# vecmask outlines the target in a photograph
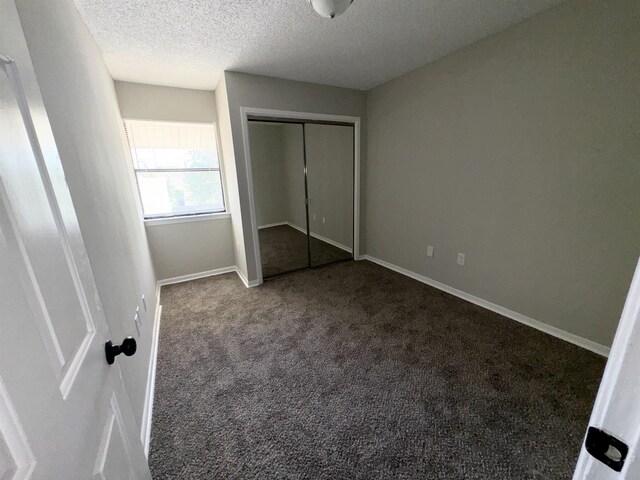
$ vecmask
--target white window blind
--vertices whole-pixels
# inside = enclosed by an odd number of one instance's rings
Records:
[[[145,218],[160,218],[221,212],[225,211],[220,164],[216,140],[215,126],[211,124],[180,123],[136,120],[125,120],[125,128],[131,151],[137,183]]]

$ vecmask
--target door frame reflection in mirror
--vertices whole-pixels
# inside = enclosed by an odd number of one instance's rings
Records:
[[[321,124],[352,126],[354,130],[353,180],[353,260],[359,260],[360,216],[360,179],[361,133],[361,117],[279,110],[249,107],[240,107],[247,186],[248,186],[249,207],[252,231],[251,240],[253,245],[248,245],[244,248],[253,248],[258,284],[263,284],[262,264],[256,211],[250,145],[249,120],[268,121],[284,123]]]

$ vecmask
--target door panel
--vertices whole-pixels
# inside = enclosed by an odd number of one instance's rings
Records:
[[[30,282],[37,284],[38,296],[43,312],[43,323],[40,332],[48,334],[47,346],[57,365],[61,389],[66,396],[95,330],[88,304],[83,291],[61,214],[51,187],[52,183],[41,153],[15,62],[5,61],[2,66],[5,74],[0,77],[0,88],[2,92],[2,126],[4,134],[13,140],[12,145],[3,148],[2,179],[2,192],[6,221],[12,225],[23,259],[28,265]],[[54,325],[50,318],[58,318]]]
[[[4,413],[0,417],[0,478],[8,480],[28,479],[35,467],[35,459],[27,441],[26,436],[23,430],[12,402],[2,380],[0,378],[0,411]]]
[[[23,470],[35,465],[33,478],[91,478],[87,474],[92,460],[99,457],[99,439],[107,413],[114,415],[118,423],[118,434],[128,439],[131,433],[124,429],[125,422],[120,405],[124,404],[130,410],[118,366],[108,367],[104,358],[104,346],[100,339],[94,338],[65,398],[55,366],[45,348],[47,337],[41,336],[38,325],[42,320],[41,309],[33,309],[38,285],[14,280],[28,278],[27,265],[22,259],[15,233],[6,227],[5,218],[0,214],[0,264],[4,266],[0,279],[0,314],[2,318],[2,334],[0,340],[0,370],[4,401],[0,403],[0,423],[4,441],[9,452],[23,452],[12,456],[12,463]],[[120,449],[110,448],[107,457],[111,464],[122,464],[131,469],[133,450],[137,450],[139,463],[146,468],[140,444],[130,445],[138,440],[134,432],[131,441],[123,442]],[[104,323],[99,330],[102,338],[109,338]],[[127,422],[134,425],[133,415],[130,411]],[[144,476],[134,476],[128,473],[125,478],[149,478]],[[116,400],[116,391],[120,391],[121,400]],[[32,452],[30,462],[26,452]],[[26,432],[21,436],[14,432]]]
[[[69,392],[78,369],[94,335],[95,329],[88,307],[82,308],[81,303],[87,304],[82,288],[76,289],[66,261],[65,255],[62,249],[47,249],[46,253],[51,256],[58,255],[58,262],[47,261],[48,275],[39,256],[32,254],[25,241],[11,201],[7,193],[4,174],[0,178],[0,222],[4,225],[5,239],[14,251],[13,259],[21,264],[17,269],[21,285],[29,301],[30,307],[35,316],[39,333],[53,369],[58,380],[59,387],[64,396]],[[66,283],[66,288],[58,288],[54,290],[47,287],[54,283],[59,284]],[[67,299],[68,316],[64,310],[64,299]],[[62,273],[59,278],[55,275],[56,269],[60,269]],[[54,325],[53,318],[60,319]],[[40,211],[38,217],[47,211]],[[0,89],[4,86],[0,79]],[[30,158],[26,154],[21,158]]]
[[[66,183],[13,0],[0,0],[0,266],[0,427],[0,478],[65,479],[111,478],[150,479],[150,474],[119,366],[120,358],[110,367],[105,361],[104,342],[111,338]]]
[[[318,266],[353,258],[354,156],[354,127],[338,125],[305,124],[305,142],[306,154],[310,240],[310,253],[311,266]]]
[[[114,392],[107,413],[100,445],[98,450],[94,475],[96,479],[105,480],[134,479],[134,475],[126,431],[124,427],[124,423],[117,398]]]
[[[62,350],[44,299],[27,253],[24,244],[18,236],[16,223],[6,191],[2,177],[0,177],[0,221],[9,236],[3,239],[14,251],[13,260],[7,255],[7,262],[12,261],[16,262],[19,260],[23,268],[16,267],[18,277],[31,309],[37,319],[37,325],[51,364],[57,377],[61,375],[65,360]]]
[[[590,451],[587,448],[587,436],[583,444],[574,474],[573,480],[635,480],[640,478],[640,404],[637,399],[640,388],[640,374],[638,368],[640,364],[640,261],[639,259],[625,303],[588,426],[602,431],[628,447],[627,457],[622,459],[620,446],[610,440]],[[621,471],[616,470],[606,463],[607,460],[623,460]],[[605,458],[599,457],[599,453],[605,453]]]
[[[309,267],[309,255],[307,231],[304,174],[304,139],[303,126],[298,124],[288,124],[249,121],[250,152],[252,167],[253,188],[259,239],[262,274],[263,278],[269,278]]]

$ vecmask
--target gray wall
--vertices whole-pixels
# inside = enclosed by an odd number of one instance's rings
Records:
[[[603,345],[610,345],[640,250],[640,134],[640,2],[633,0],[592,1],[580,0],[567,3],[368,92],[368,153],[366,176],[365,236],[367,253]],[[466,252],[466,266],[456,266],[456,252]],[[435,245],[435,257],[426,257],[426,245]]]
[[[245,257],[238,260],[238,266],[247,276],[249,280],[257,280],[256,263],[254,249],[255,241],[253,234],[249,212],[249,195],[240,111],[240,107],[255,107],[282,110],[362,117],[362,144],[361,159],[366,159],[366,93],[362,91],[340,88],[233,72],[225,72],[221,83],[215,94],[227,99],[229,124],[233,146],[228,145],[227,151],[232,153],[235,163],[238,192],[238,201],[241,212],[241,222],[234,230],[234,234],[238,235],[242,234],[242,240],[235,239],[239,246],[238,257]]]
[[[230,267],[235,265],[232,240],[232,229],[230,216],[220,218],[165,224],[147,224],[146,229],[149,245],[158,279],[165,279],[204,272],[221,268]]]
[[[283,125],[279,124],[251,123],[249,124],[250,138],[250,146],[252,154],[252,166],[257,225],[261,226],[279,223],[288,222],[288,186],[285,174],[285,162],[283,144]]]
[[[178,88],[119,81],[114,81],[116,93],[123,118],[168,121],[201,122],[216,122],[217,118],[215,104],[215,96],[213,91]]]
[[[247,263],[240,198],[233,133],[231,122],[230,106],[228,96],[226,77],[223,75],[215,92],[216,110],[220,140],[220,146],[225,166],[223,173],[226,187],[227,209],[231,215],[233,239],[233,249],[235,264],[238,268],[238,273],[247,281]]]
[[[165,279],[223,268],[235,265],[233,246],[233,236],[230,217],[226,216],[221,218],[198,219],[194,221],[169,224],[146,222],[147,237],[158,279]],[[195,90],[115,81],[115,87],[122,118],[170,121],[201,122],[217,122],[215,95],[213,91]],[[220,151],[222,167],[224,168],[224,160]],[[226,194],[226,185],[222,182]]]
[[[306,209],[305,202],[304,167],[304,154],[303,129],[301,125],[297,124],[290,124],[282,126],[283,144],[283,151],[285,163],[285,173],[287,185],[287,211],[288,221],[294,225],[300,226],[306,229]]]
[[[141,295],[145,295],[149,310],[144,316],[136,355],[119,364],[137,421],[142,421],[154,314],[156,281],[153,269],[127,154],[113,82],[102,60],[102,55],[71,0],[44,2],[37,0],[19,0],[17,5],[28,45],[78,218],[109,326],[115,340],[136,333],[133,318],[138,304],[142,313]]]

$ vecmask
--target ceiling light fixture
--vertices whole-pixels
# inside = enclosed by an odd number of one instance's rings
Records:
[[[332,19],[340,15],[345,12],[348,7],[353,3],[353,0],[309,0],[310,4],[319,15],[325,18]]]

